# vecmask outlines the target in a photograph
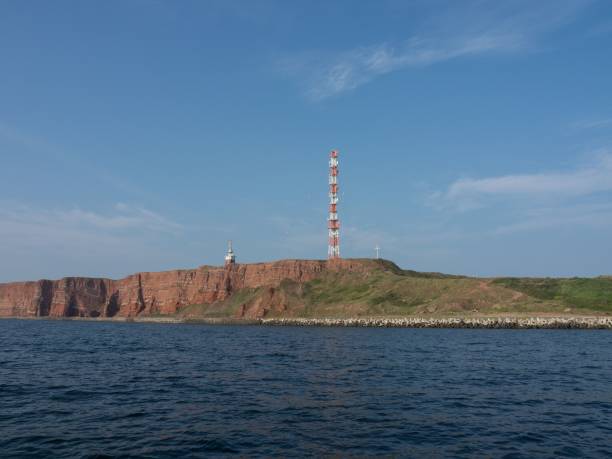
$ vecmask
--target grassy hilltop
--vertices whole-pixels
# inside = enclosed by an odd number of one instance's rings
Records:
[[[584,278],[478,278],[403,270],[393,263],[385,260],[362,260],[369,267],[362,272],[324,271],[314,280],[301,284],[288,280],[282,281],[279,287],[266,287],[239,290],[224,301],[208,305],[192,305],[182,309],[177,315],[184,317],[337,317],[374,316],[441,315],[480,315],[513,313],[524,314],[536,313],[603,314],[612,314],[612,277]]]

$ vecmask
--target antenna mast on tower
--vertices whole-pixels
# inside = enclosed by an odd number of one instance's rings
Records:
[[[337,181],[338,173],[338,154],[337,150],[332,150],[330,154],[329,169],[329,184],[330,188],[329,195],[330,200],[329,204],[328,233],[329,240],[328,245],[328,260],[340,258],[339,236],[340,222],[338,218],[337,206],[338,200],[338,185]]]

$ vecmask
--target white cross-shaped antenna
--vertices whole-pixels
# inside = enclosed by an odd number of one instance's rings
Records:
[[[380,257],[380,248],[377,244],[375,248],[376,252],[376,259],[379,259]]]

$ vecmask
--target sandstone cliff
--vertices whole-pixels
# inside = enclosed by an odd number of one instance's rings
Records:
[[[391,317],[438,314],[451,315],[517,313],[585,313],[612,314],[612,278],[476,278],[402,270],[390,261],[366,259],[343,259],[330,261],[306,260],[286,260],[270,263],[240,264],[223,267],[202,266],[197,269],[138,273],[119,280],[70,277],[54,281],[46,280],[0,284],[0,317],[137,317],[173,314],[185,319],[216,318],[301,318],[380,316]]]
[[[368,262],[360,260],[335,260],[331,262],[315,260],[284,260],[270,263],[238,264],[227,267],[202,266],[196,269],[138,273],[119,280],[73,277],[53,281],[45,280],[0,284],[0,317],[16,316],[21,317],[49,316],[54,317],[105,317],[122,316],[129,317],[156,314],[173,314],[185,306],[193,304],[210,304],[224,300],[238,290],[249,288],[269,287],[273,289],[286,279],[299,283],[308,282],[324,271],[345,271],[358,272],[367,270]]]

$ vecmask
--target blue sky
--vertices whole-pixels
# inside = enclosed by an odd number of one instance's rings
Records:
[[[340,149],[342,252],[344,257],[372,257],[378,243],[384,256],[409,269],[480,275],[587,276],[612,273],[612,3],[607,1],[333,1],[309,2],[287,1],[9,1],[0,4],[0,281],[82,275],[120,277],[133,272],[222,264],[227,239],[232,239],[240,262],[326,257],[327,155],[331,148]]]

